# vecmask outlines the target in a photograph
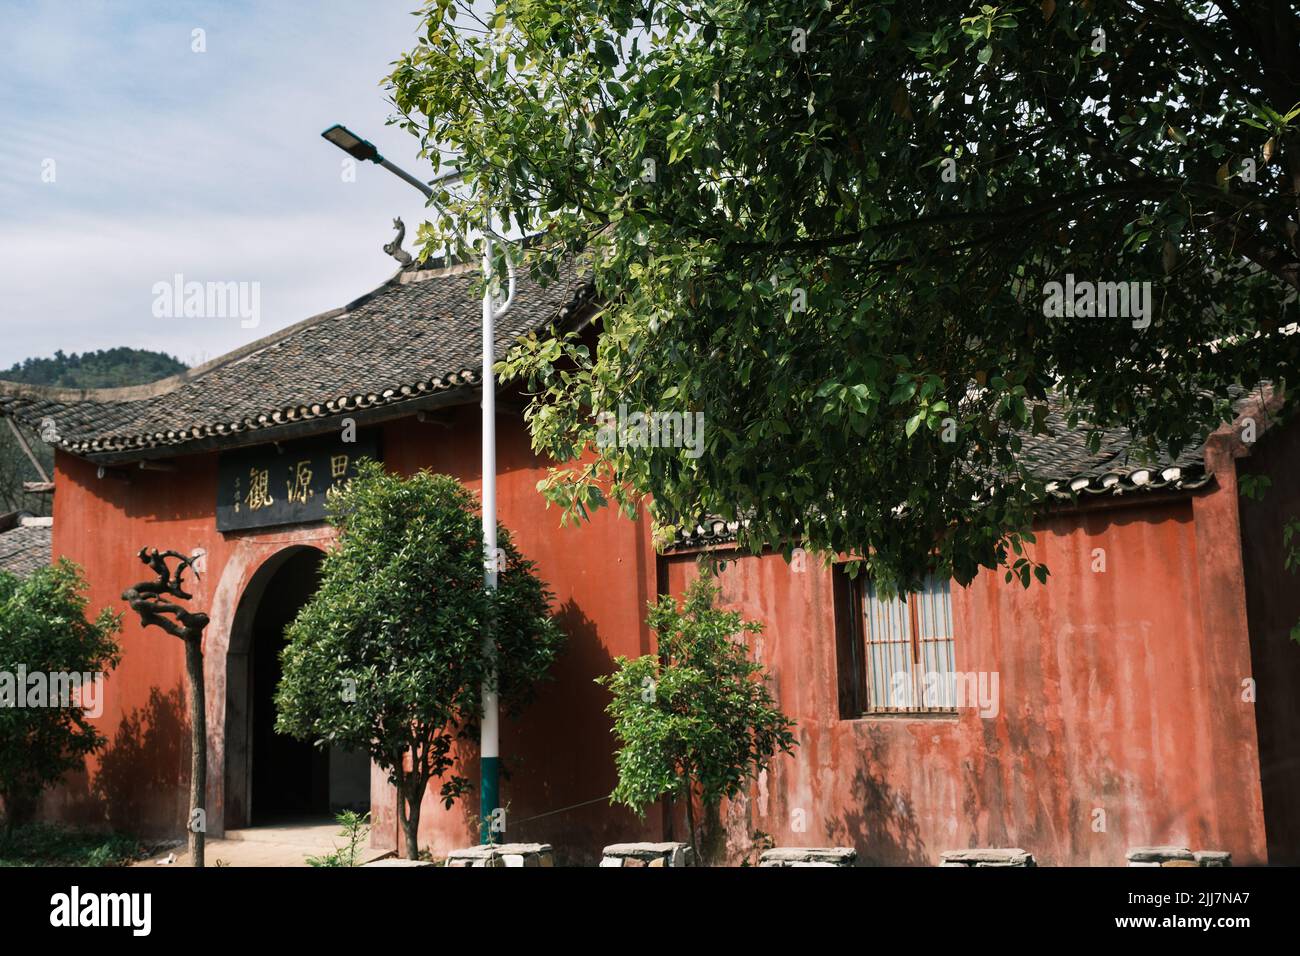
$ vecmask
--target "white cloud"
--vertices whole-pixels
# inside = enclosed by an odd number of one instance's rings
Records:
[[[227,216],[205,218],[200,229],[177,229],[175,220],[66,219],[46,223],[40,231],[0,229],[0,261],[25,261],[26,270],[6,277],[4,349],[18,358],[34,352],[83,351],[122,345],[166,351],[187,361],[212,357],[316,313],[340,306],[385,281],[398,265],[382,253],[368,258],[367,268],[358,268],[354,237],[379,233],[379,222],[333,214],[309,213],[290,217]],[[171,281],[178,272],[186,281],[259,283],[261,322],[256,329],[243,329],[238,318],[158,319],[152,313],[154,283]],[[38,343],[42,348],[28,351],[16,343]]]
[[[411,238],[423,213],[420,195],[375,166],[363,166],[351,184],[339,177],[342,154],[318,137],[324,127],[342,121],[379,145],[384,154],[417,174],[426,172],[413,136],[383,124],[391,109],[379,84],[393,59],[415,42],[411,0],[386,0],[382,3],[252,4],[182,2],[163,5],[116,3],[33,3],[10,19],[25,26],[0,34],[0,113],[6,120],[0,147],[0,284],[3,292],[0,368],[30,356],[124,345],[163,349],[186,359],[216,354],[369,291],[397,267],[381,250],[395,215],[404,217]],[[258,330],[241,329],[238,322],[158,320],[150,314],[151,286],[179,272],[192,279],[261,281],[263,320]],[[207,53],[190,52],[192,28],[206,29]],[[41,182],[42,160],[56,161],[56,182]]]

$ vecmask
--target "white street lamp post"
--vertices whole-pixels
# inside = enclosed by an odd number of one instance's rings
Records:
[[[482,365],[481,369],[482,451],[481,468],[482,530],[484,553],[484,583],[489,590],[495,591],[498,583],[498,556],[496,510],[496,473],[494,345],[496,321],[506,314],[514,301],[516,274],[506,241],[494,233],[489,220],[483,227]],[[480,831],[482,844],[494,842],[494,825],[504,830],[504,818],[498,824],[499,796],[499,703],[495,677],[492,672],[481,687],[482,715],[480,733]],[[321,133],[323,137],[358,160],[375,162],[419,190],[431,201],[433,188],[382,157],[374,146],[339,124]],[[494,238],[501,242],[508,278],[507,297],[498,303],[494,298],[492,286]],[[484,628],[483,645],[490,659],[495,656],[490,625]],[[460,174],[453,174],[436,181],[456,178]]]

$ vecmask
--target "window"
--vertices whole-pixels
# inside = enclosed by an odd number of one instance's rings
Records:
[[[861,576],[853,580],[840,568],[835,568],[835,593],[841,718],[880,713],[955,713],[958,693],[949,581],[928,577],[921,591],[888,599],[877,595],[871,583]]]

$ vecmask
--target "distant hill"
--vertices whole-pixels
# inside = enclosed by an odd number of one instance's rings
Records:
[[[188,367],[172,356],[157,351],[119,347],[91,352],[66,354],[59,350],[50,358],[29,358],[0,373],[0,379],[31,384],[76,388],[114,387],[149,383],[184,371]]]
[[[67,354],[57,350],[53,357],[27,359],[0,372],[0,379],[29,384],[74,388],[114,387],[149,383],[184,371],[188,366],[171,356],[155,351],[120,347],[92,352]],[[22,490],[23,481],[40,481],[40,474],[20,447],[7,423],[0,423],[0,512],[27,511],[39,515],[50,515],[51,495],[30,494]],[[53,450],[28,428],[20,429],[47,475],[53,476]]]

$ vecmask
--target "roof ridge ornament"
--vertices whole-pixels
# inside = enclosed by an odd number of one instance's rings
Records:
[[[395,259],[403,267],[411,265],[413,261],[412,256],[402,249],[405,233],[405,226],[401,218],[397,217],[393,221],[393,227],[398,232],[391,242],[383,246],[383,251]]]

